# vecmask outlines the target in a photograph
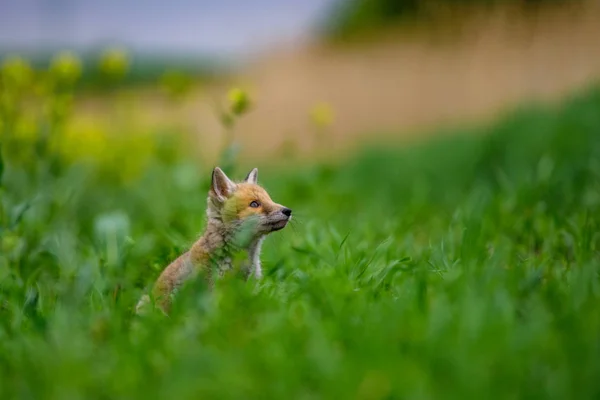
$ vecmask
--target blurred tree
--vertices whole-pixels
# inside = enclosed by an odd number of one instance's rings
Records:
[[[367,31],[396,24],[400,22],[423,17],[440,7],[445,8],[462,5],[487,5],[507,3],[511,3],[527,7],[553,3],[565,2],[568,0],[342,0],[335,3],[325,22],[324,30],[327,36],[331,38],[348,38]]]

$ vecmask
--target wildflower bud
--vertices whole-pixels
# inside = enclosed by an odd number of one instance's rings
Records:
[[[250,98],[246,92],[238,88],[232,88],[228,93],[229,106],[234,115],[241,115],[246,112],[247,112],[251,104]]]
[[[119,79],[123,77],[128,71],[130,62],[127,54],[124,50],[115,48],[113,49],[109,49],[104,52],[100,58],[99,67],[102,73],[109,77],[113,79]]]
[[[54,57],[50,66],[50,73],[60,82],[71,84],[75,82],[80,78],[82,71],[81,61],[73,52],[61,52]]]
[[[31,82],[33,75],[33,71],[29,63],[23,58],[16,56],[10,56],[3,60],[0,70],[0,77],[5,83],[5,84],[20,88],[27,85]]]
[[[319,103],[313,107],[310,113],[310,117],[312,121],[316,126],[320,128],[324,128],[328,127],[332,125],[334,120],[334,115],[333,111],[330,106],[326,103]]]

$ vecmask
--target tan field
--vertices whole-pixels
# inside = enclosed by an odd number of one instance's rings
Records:
[[[347,150],[364,139],[374,140],[378,138],[413,139],[436,127],[491,118],[504,111],[531,100],[554,101],[600,79],[600,1],[591,1],[560,8],[547,9],[528,16],[510,9],[473,13],[460,24],[452,23],[454,17],[450,13],[444,23],[437,24],[435,30],[402,29],[350,46],[328,45],[309,43],[272,51],[242,68],[240,74],[227,81],[200,87],[182,104],[173,106],[152,91],[135,93],[136,106],[146,125],[176,120],[197,138],[202,154],[210,160],[214,157],[223,138],[212,104],[212,98],[222,99],[227,88],[234,84],[249,89],[255,103],[252,112],[242,118],[236,129],[236,136],[243,147],[243,158],[256,160],[281,155],[282,146],[291,146],[305,156],[316,155],[315,131],[308,114],[317,103],[326,102],[334,112],[334,124],[326,133],[331,141],[326,150]],[[96,114],[110,103],[110,99],[95,100],[81,104],[84,115]]]

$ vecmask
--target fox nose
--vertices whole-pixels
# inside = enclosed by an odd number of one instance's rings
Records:
[[[282,213],[288,217],[290,217],[292,213],[292,210],[288,208],[284,208],[280,211],[282,211]]]

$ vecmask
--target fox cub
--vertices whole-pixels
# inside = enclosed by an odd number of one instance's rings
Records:
[[[220,168],[216,166],[212,173],[212,179],[207,201],[207,225],[203,234],[188,251],[181,255],[165,268],[152,289],[152,295],[157,305],[163,312],[168,313],[171,305],[171,297],[182,284],[198,275],[203,275],[210,287],[214,285],[213,266],[219,277],[232,268],[232,254],[237,251],[244,251],[248,258],[242,268],[246,279],[252,276],[258,279],[262,277],[261,265],[259,255],[264,238],[272,232],[283,229],[291,219],[292,210],[273,201],[265,190],[257,184],[258,169],[254,168],[243,181],[237,183],[230,180]],[[139,314],[150,302],[150,296],[144,295],[137,304],[135,311]]]

